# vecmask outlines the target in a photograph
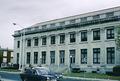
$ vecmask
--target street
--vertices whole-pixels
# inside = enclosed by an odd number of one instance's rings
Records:
[[[3,81],[21,81],[19,74],[13,73],[0,72],[0,76],[1,76]],[[72,79],[68,79],[66,78],[61,81],[81,81],[83,80]]]
[[[3,81],[21,81],[20,76],[19,78],[19,74],[12,73],[0,72],[0,75]]]

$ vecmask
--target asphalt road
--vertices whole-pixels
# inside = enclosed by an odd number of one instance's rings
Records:
[[[21,81],[19,74],[12,73],[0,72],[0,76],[1,76],[3,81]],[[61,80],[63,81],[81,81],[83,80],[71,79],[66,79],[68,78]]]
[[[1,75],[2,80],[7,81],[21,81],[20,76],[19,78],[19,74],[12,73],[0,72],[0,77]]]

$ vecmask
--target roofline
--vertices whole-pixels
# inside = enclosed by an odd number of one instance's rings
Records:
[[[120,6],[116,6],[116,7],[107,8],[98,10],[93,11],[80,14],[68,16],[59,18],[49,20],[38,23],[34,24],[31,26],[30,27],[40,24],[49,22],[59,20],[69,18],[78,16],[82,15],[87,14],[98,12],[99,12],[112,9],[116,8],[120,8]]]

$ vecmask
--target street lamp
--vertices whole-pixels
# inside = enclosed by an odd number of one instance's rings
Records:
[[[25,29],[22,29],[22,31],[20,31],[20,35],[21,33],[20,38],[21,36],[20,45],[20,56],[19,59],[20,57],[19,66],[19,70],[22,70],[20,69],[24,70],[25,64],[25,45],[24,47],[25,41]],[[13,23],[14,26],[17,25],[22,28],[24,28],[20,25],[15,23]]]

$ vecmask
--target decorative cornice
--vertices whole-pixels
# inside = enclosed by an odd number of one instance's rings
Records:
[[[47,29],[43,29],[28,31],[26,31],[25,34],[26,35],[34,34],[41,33],[54,31],[63,30],[63,29],[66,30],[64,29],[76,28],[86,26],[100,24],[107,23],[111,22],[120,21],[120,16],[112,16],[114,17],[104,18],[93,20],[91,20],[84,22],[77,23],[65,25],[64,26],[60,26],[52,27]],[[19,37],[24,34],[22,33],[17,33],[19,34],[14,34],[13,37]]]

